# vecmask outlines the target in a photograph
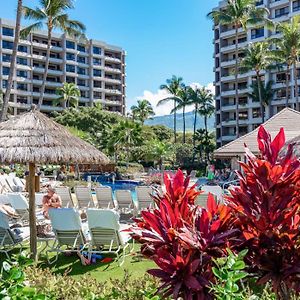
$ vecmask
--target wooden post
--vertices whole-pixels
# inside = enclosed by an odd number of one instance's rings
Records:
[[[29,197],[29,216],[30,236],[30,245],[31,257],[35,260],[37,260],[37,233],[36,224],[35,203],[35,164],[33,163],[29,163],[28,187]]]

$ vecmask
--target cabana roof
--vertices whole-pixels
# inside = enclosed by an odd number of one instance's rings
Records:
[[[300,112],[294,110],[290,108],[285,108],[279,112],[264,123],[262,124],[265,128],[271,135],[273,139],[279,131],[282,126],[285,132],[286,140],[287,142],[299,136],[300,134]],[[258,128],[249,133],[221,147],[214,152],[214,156],[217,158],[230,158],[242,155],[244,155],[244,145],[245,143],[254,154],[258,154],[257,139]]]
[[[95,163],[104,165],[110,162],[107,156],[88,143],[73,135],[63,126],[55,122],[43,114],[33,109],[32,111],[13,117],[7,121],[0,123],[0,163],[37,163],[41,164],[52,163],[72,163],[87,164]]]

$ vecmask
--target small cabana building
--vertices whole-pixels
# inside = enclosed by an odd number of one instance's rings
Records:
[[[290,108],[285,108],[279,112],[264,123],[262,124],[265,128],[274,138],[279,131],[281,127],[284,128],[286,139],[286,143],[296,139],[300,140],[300,112],[294,110]],[[214,153],[214,157],[218,159],[231,159],[231,169],[238,169],[238,161],[244,161],[244,145],[245,143],[253,153],[257,155],[259,151],[257,144],[257,138],[258,128],[249,133],[217,149]]]

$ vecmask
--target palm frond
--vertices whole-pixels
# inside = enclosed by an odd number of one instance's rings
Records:
[[[25,19],[41,21],[46,19],[46,16],[44,12],[39,8],[33,9],[29,7],[25,6],[22,6],[22,13]]]
[[[36,23],[35,23],[24,28],[20,31],[20,37],[24,39],[27,38],[30,33],[36,31],[41,30],[43,28],[43,24],[42,22],[38,22]]]

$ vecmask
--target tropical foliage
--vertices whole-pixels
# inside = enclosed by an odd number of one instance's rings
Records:
[[[175,176],[168,174],[163,175],[167,192],[153,196],[157,208],[142,212],[142,217],[135,220],[135,224],[131,231],[135,239],[142,244],[141,253],[155,262],[158,268],[148,272],[158,278],[162,281],[159,290],[164,296],[171,296],[176,299],[209,299],[213,297],[213,291],[221,299],[242,299],[239,281],[247,276],[243,271],[245,264],[240,261],[243,256],[248,264],[249,277],[253,278],[257,285],[265,285],[270,282],[277,299],[291,299],[292,295],[300,293],[299,275],[300,271],[299,233],[300,219],[298,215],[300,194],[299,184],[300,172],[300,162],[293,154],[292,144],[283,152],[285,138],[283,130],[272,140],[270,134],[261,126],[258,133],[258,145],[261,157],[256,157],[245,147],[246,163],[240,162],[243,172],[238,172],[240,185],[230,190],[230,195],[225,197],[225,205],[216,203],[213,197],[209,194],[206,208],[195,205],[195,200],[199,193],[194,186],[189,187],[189,178],[184,178],[183,173],[179,170]],[[235,256],[234,252],[243,250],[241,256]],[[220,296],[225,291],[231,298]],[[216,282],[219,286],[211,289]],[[228,277],[225,285],[224,276]],[[239,298],[232,298],[235,293]]]
[[[62,107],[66,108],[73,107],[77,107],[80,95],[80,91],[78,87],[73,83],[69,83],[65,82],[62,87],[57,90],[57,94],[59,95],[59,98],[55,99],[57,103],[62,105]]]
[[[136,105],[131,106],[131,112],[134,120],[137,120],[144,124],[145,120],[155,115],[154,111],[150,102],[149,101],[144,99],[145,100],[138,100]]]

